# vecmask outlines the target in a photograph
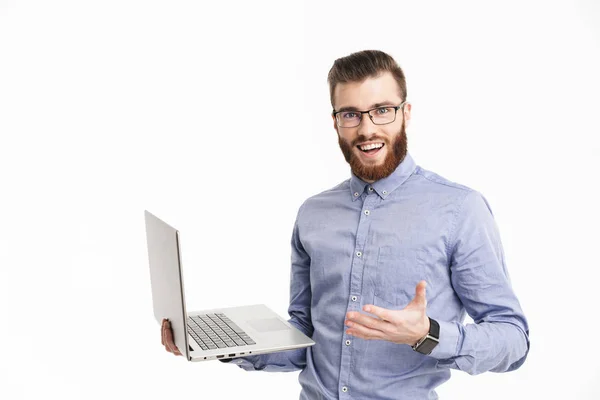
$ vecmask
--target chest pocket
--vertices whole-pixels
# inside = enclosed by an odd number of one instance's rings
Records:
[[[414,298],[416,286],[419,281],[424,280],[429,281],[429,279],[423,258],[423,251],[416,249],[408,249],[391,246],[383,246],[379,248],[376,265],[370,268],[368,276],[373,288],[374,296],[392,305],[397,309],[403,308]]]

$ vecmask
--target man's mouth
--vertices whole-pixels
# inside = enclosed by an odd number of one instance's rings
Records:
[[[356,147],[363,153],[369,155],[374,155],[380,151],[384,146],[384,143],[368,143],[370,144],[365,144],[357,145]]]

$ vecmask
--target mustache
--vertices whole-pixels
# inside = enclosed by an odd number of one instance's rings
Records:
[[[380,141],[384,143],[384,144],[388,144],[388,140],[384,138],[376,136],[373,136],[368,138],[364,135],[360,135],[352,141],[351,144],[352,147],[356,147],[358,144],[369,141]]]

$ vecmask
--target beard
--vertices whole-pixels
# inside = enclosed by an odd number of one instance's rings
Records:
[[[407,138],[405,128],[405,121],[403,121],[400,131],[394,136],[392,145],[388,140],[376,136],[368,138],[363,135],[360,135],[350,143],[349,143],[338,134],[338,143],[342,152],[352,171],[355,175],[364,180],[371,181],[376,181],[384,178],[392,174],[404,159],[407,153]],[[361,143],[369,140],[381,140],[388,149],[383,163],[376,165],[368,165],[362,162],[354,150],[360,151],[356,146]]]

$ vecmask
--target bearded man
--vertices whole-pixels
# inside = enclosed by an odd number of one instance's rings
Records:
[[[315,346],[294,350],[225,360],[246,370],[283,371],[300,370],[301,400],[362,399],[438,399],[435,388],[449,379],[453,368],[474,375],[488,371],[505,372],[517,369],[524,363],[529,350],[529,329],[527,321],[511,285],[498,229],[489,204],[482,194],[418,166],[408,152],[406,128],[411,118],[404,73],[392,57],[380,51],[362,51],[336,60],[328,75],[333,123],[342,153],[352,169],[350,178],[332,188],[307,199],[299,209],[292,235],[291,280],[289,322],[315,341]],[[172,342],[169,325],[165,320],[162,333],[168,351],[179,353]],[[475,323],[463,324],[467,312]]]

